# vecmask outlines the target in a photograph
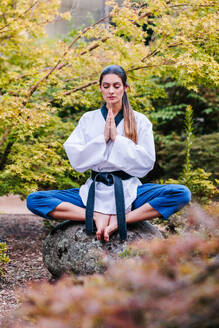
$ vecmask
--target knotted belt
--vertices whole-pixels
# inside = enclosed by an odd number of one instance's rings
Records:
[[[125,205],[123,187],[122,180],[126,180],[132,177],[124,171],[102,172],[98,172],[92,171],[91,177],[93,181],[89,189],[86,208],[86,230],[87,234],[93,234],[93,216],[95,197],[95,182],[101,182],[108,186],[114,184],[115,198],[117,215],[118,229],[120,236],[120,238],[123,242],[127,237],[127,231],[125,215]]]

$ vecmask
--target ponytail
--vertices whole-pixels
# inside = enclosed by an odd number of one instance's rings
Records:
[[[137,144],[138,140],[138,136],[137,129],[136,121],[135,117],[134,112],[129,102],[129,100],[126,91],[125,91],[123,95],[122,101],[123,105],[123,110],[124,124],[124,128],[125,136],[130,139]]]

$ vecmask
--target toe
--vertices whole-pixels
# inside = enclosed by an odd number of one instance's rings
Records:
[[[104,231],[104,239],[107,243],[109,240],[109,236],[108,227],[106,227]]]
[[[102,233],[103,233],[102,229],[100,229],[96,232],[96,236],[98,240],[101,240]]]

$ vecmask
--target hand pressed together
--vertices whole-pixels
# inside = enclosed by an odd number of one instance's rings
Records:
[[[117,131],[115,122],[114,117],[112,110],[112,108],[109,108],[108,111],[104,132],[105,141],[107,142],[111,139],[113,141],[114,141],[117,135]]]

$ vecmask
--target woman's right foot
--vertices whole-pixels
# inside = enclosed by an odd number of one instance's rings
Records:
[[[96,232],[96,236],[98,240],[101,240],[104,233],[105,228],[108,226],[110,218],[110,215],[97,212],[94,212],[94,219],[96,226],[97,231]]]
[[[110,235],[118,229],[117,216],[115,215],[110,215],[110,219],[109,224],[104,230],[104,238],[105,242],[109,242],[109,239]]]

